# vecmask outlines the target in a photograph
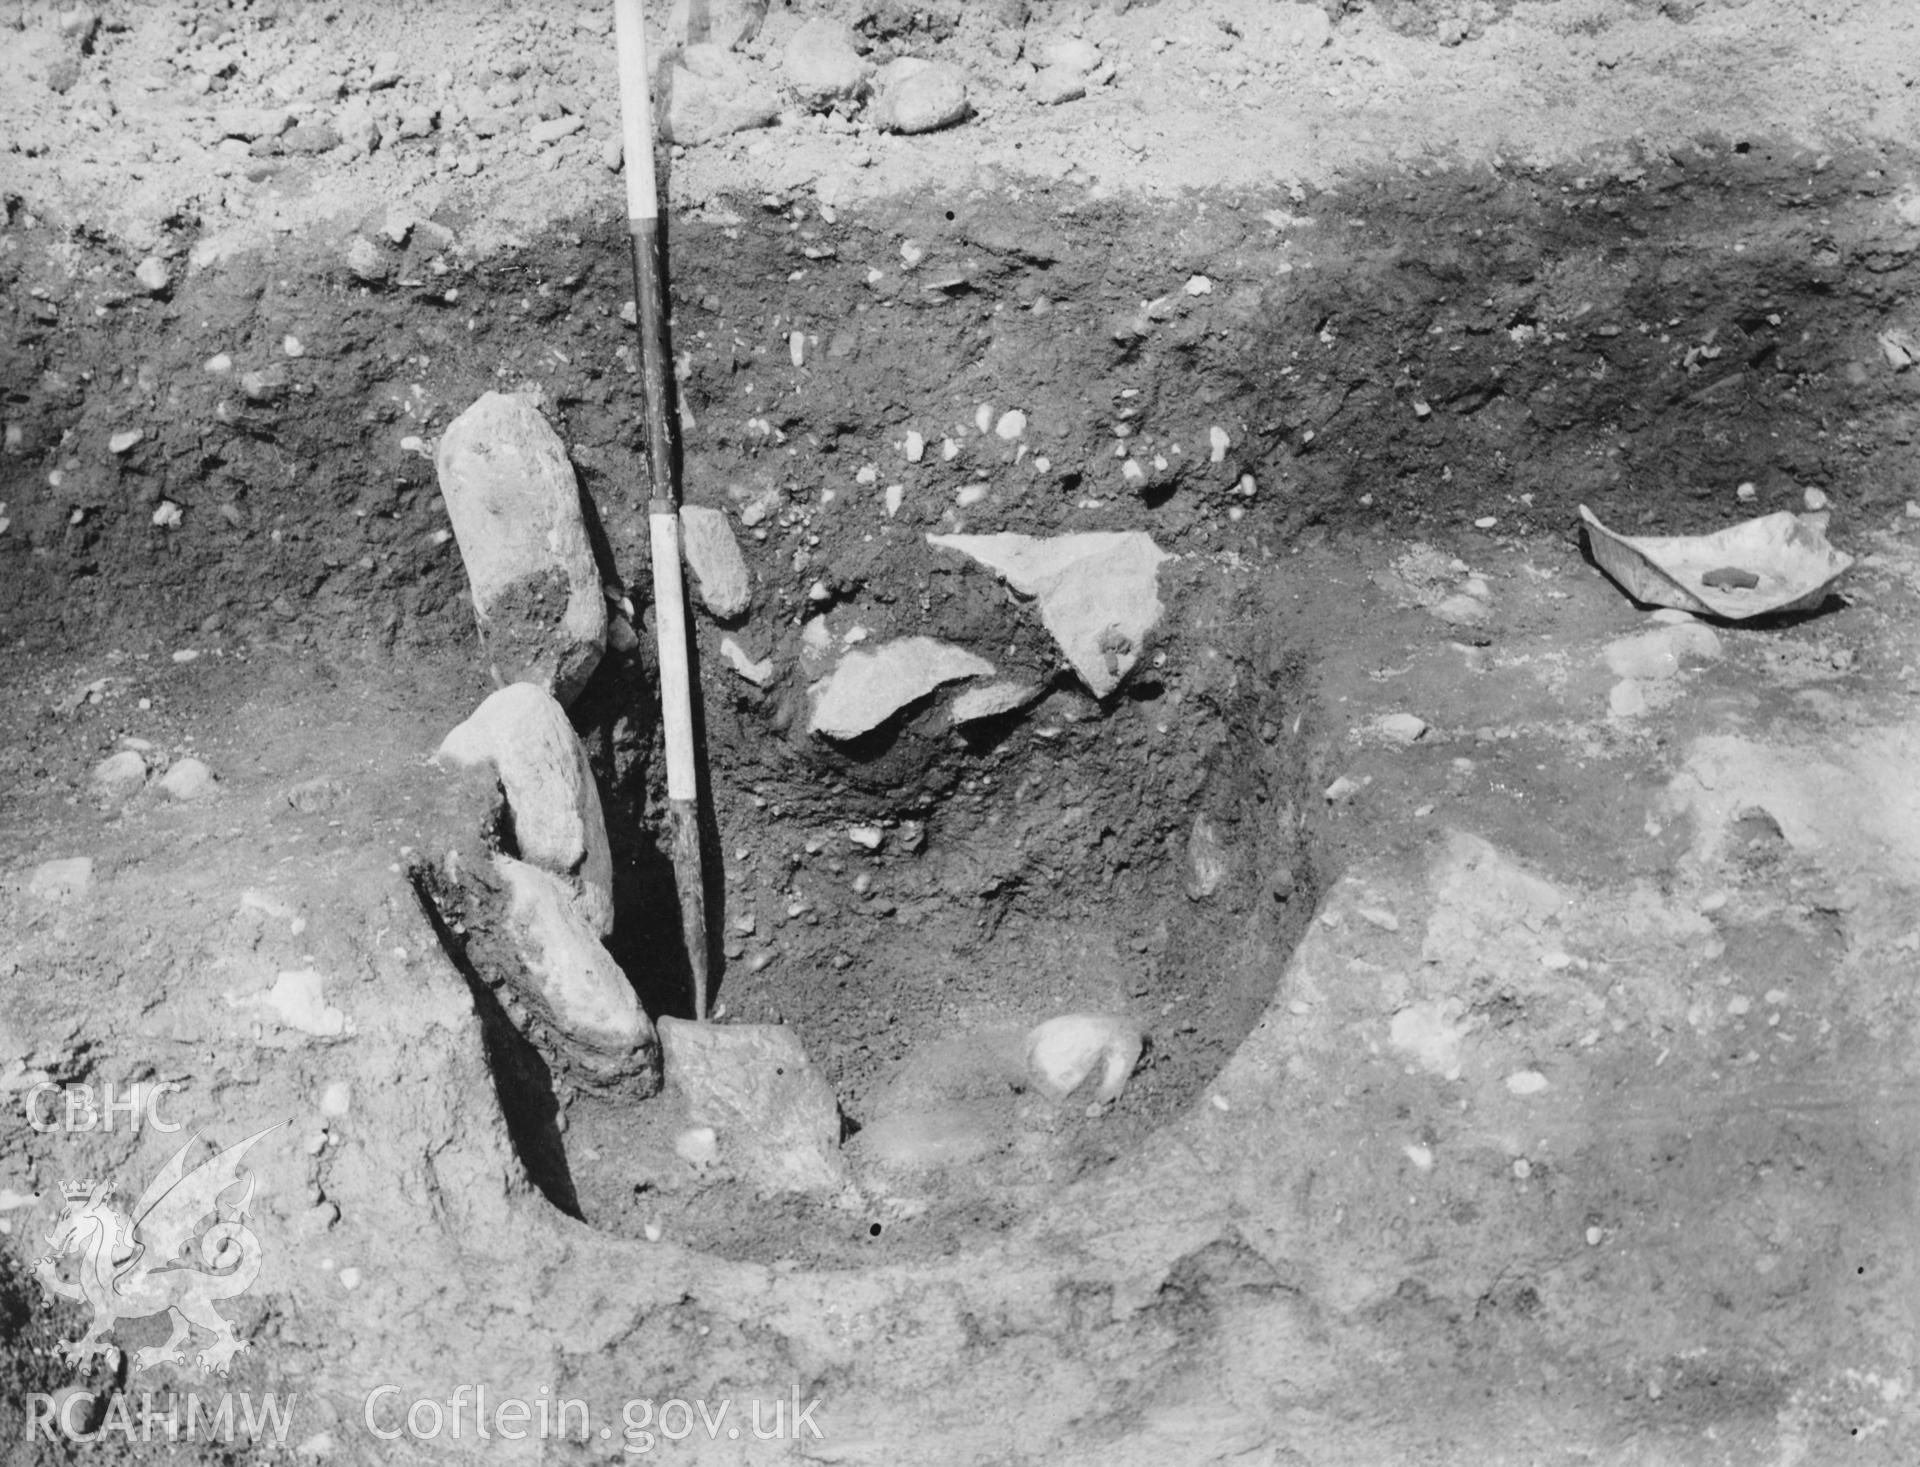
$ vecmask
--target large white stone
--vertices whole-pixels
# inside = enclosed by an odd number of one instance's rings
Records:
[[[848,653],[833,672],[815,688],[810,730],[837,739],[850,739],[875,729],[903,708],[946,683],[967,677],[992,675],[993,664],[960,648],[923,635],[893,640],[871,651],[859,650]]]
[[[748,569],[724,511],[704,506],[683,506],[680,511],[683,555],[696,580],[699,595],[709,611],[722,620],[731,620],[747,612],[752,594]]]
[[[568,1044],[569,1052],[595,1080],[605,1083],[638,1084],[646,1094],[659,1088],[660,1061],[658,1040],[629,980],[575,908],[573,888],[563,878],[514,858],[496,855],[492,864],[508,895],[508,916],[513,944],[529,976],[529,993],[544,1007],[546,1016]]]
[[[1052,1100],[1064,1100],[1098,1069],[1102,1075],[1094,1100],[1109,1104],[1121,1095],[1144,1050],[1146,1036],[1139,1025],[1124,1017],[1099,1014],[1071,1014],[1047,1020],[1029,1032],[1024,1050],[1029,1083]]]
[[[606,641],[607,611],[581,508],[579,489],[563,443],[528,397],[487,392],[448,426],[435,453],[438,479],[467,573],[486,651],[499,682],[535,681],[549,687],[564,704],[577,695],[598,663]]]
[[[467,720],[447,735],[435,757],[465,767],[489,763],[500,778],[512,816],[516,842],[522,859],[571,883],[575,908],[597,935],[611,932],[613,923],[611,861],[602,808],[587,757],[562,707],[542,688],[530,683],[517,683],[492,693]]]
[[[720,1159],[763,1192],[838,1192],[849,1180],[839,1149],[841,1119],[835,1095],[791,1031],[780,1024],[703,1024],[663,1017],[659,1025],[668,1086],[685,1097],[689,1118],[715,1134]]]
[[[1110,694],[1136,665],[1147,637],[1164,612],[1157,588],[1158,567],[1171,556],[1160,550],[1146,533],[1137,532],[1083,532],[1044,539],[1012,533],[985,535],[928,535],[928,543],[965,554],[996,572],[1017,591],[1038,600],[1042,620],[1084,682],[1098,697]]]
[[[782,68],[783,78],[803,104],[815,110],[823,110],[840,100],[857,97],[865,90],[870,69],[856,48],[856,38],[849,26],[825,17],[816,17],[803,23],[792,35],[783,51]]]

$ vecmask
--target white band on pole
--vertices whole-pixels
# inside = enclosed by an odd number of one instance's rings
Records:
[[[617,52],[620,74],[623,149],[629,216],[632,221],[654,221],[659,214],[652,137],[650,87],[641,0],[614,0]]]
[[[697,798],[687,629],[678,516],[673,510],[649,514],[655,616],[660,660],[659,678],[667,764],[668,798],[680,802]]]

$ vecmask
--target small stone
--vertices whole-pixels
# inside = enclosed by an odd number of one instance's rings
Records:
[[[295,126],[285,133],[281,139],[282,146],[290,153],[312,156],[328,152],[341,145],[341,134],[332,126],[325,123],[309,123]]]
[[[150,518],[153,525],[163,528],[176,528],[183,522],[183,511],[179,505],[170,500],[162,500],[152,513]]]
[[[1532,1175],[1532,1165],[1526,1158],[1518,1158],[1511,1164],[1511,1174],[1517,1180],[1527,1180]]]
[[[1810,487],[1804,490],[1803,497],[1805,508],[1808,512],[1817,512],[1829,508],[1831,503],[1828,495],[1821,489],[1814,487]]]
[[[1412,744],[1424,736],[1429,731],[1429,725],[1418,716],[1407,713],[1399,713],[1383,717],[1377,726],[1382,734],[1399,743]]]
[[[398,51],[384,51],[376,54],[366,86],[369,91],[386,89],[394,86],[402,79],[401,56]]]
[[[718,1140],[716,1131],[710,1125],[686,1128],[675,1137],[674,1148],[676,1155],[698,1170],[703,1171],[712,1166],[718,1159]]]
[[[47,861],[35,867],[27,883],[28,894],[37,899],[48,901],[64,901],[85,894],[91,887],[93,880],[93,862],[91,857],[73,857]]]
[[[117,456],[126,454],[143,440],[145,435],[142,429],[135,428],[116,432],[110,437],[108,445],[110,452]]]
[[[157,782],[156,787],[161,793],[174,800],[182,802],[198,801],[216,793],[218,782],[211,769],[201,760],[189,756],[175,762]]]
[[[1014,408],[1002,414],[995,425],[995,434],[1003,441],[1012,442],[1022,437],[1027,429],[1027,418],[1024,413]]]
[[[903,442],[903,453],[909,463],[917,463],[922,460],[925,450],[925,439],[918,431],[909,430],[905,435]]]
[[[757,686],[764,686],[771,681],[775,669],[771,657],[755,661],[733,637],[727,637],[722,641],[720,650],[723,656],[738,675]]]
[[[1052,1100],[1065,1100],[1098,1069],[1102,1078],[1093,1098],[1101,1104],[1111,1104],[1121,1096],[1145,1049],[1146,1035],[1138,1025],[1125,1017],[1101,1014],[1071,1014],[1044,1021],[1029,1032],[1024,1049],[1026,1072],[1032,1087]]]
[[[538,122],[529,129],[529,136],[537,146],[548,146],[578,131],[585,125],[584,118],[576,115],[567,115]]]
[[[1736,498],[1742,502],[1751,502],[1757,498],[1758,491],[1756,485],[1751,482],[1743,482],[1736,487]]]
[[[883,497],[887,513],[890,518],[896,516],[904,501],[905,490],[904,485],[896,483],[888,486]]]
[[[767,126],[778,118],[780,106],[776,95],[759,87],[739,59],[718,45],[692,44],[662,74],[662,130],[668,142],[691,147],[746,130]]]
[[[1438,619],[1451,625],[1474,626],[1485,625],[1491,618],[1491,611],[1484,600],[1465,593],[1458,593],[1447,597],[1427,609]]]
[[[804,366],[806,355],[806,337],[804,332],[795,331],[790,333],[788,338],[789,354],[792,365],[797,368]]]
[[[1213,284],[1210,278],[1204,275],[1194,275],[1187,280],[1184,287],[1184,293],[1191,297],[1196,297],[1211,294],[1213,289]]]
[[[1360,790],[1361,785],[1350,777],[1343,775],[1335,779],[1323,792],[1323,798],[1330,804],[1339,804],[1349,799]]]
[[[1494,528],[1498,522],[1498,516],[1489,515],[1476,518],[1473,523],[1476,528],[1486,530]]]
[[[874,124],[884,130],[905,135],[915,135],[940,130],[962,121],[971,113],[965,73],[953,63],[924,61],[916,58],[898,58],[882,70],[878,78],[877,95],[870,114]]]
[[[348,270],[357,279],[369,284],[378,284],[387,279],[391,271],[390,259],[383,250],[372,241],[361,235],[355,235],[349,243],[345,257]]]
[[[847,837],[849,841],[870,851],[877,851],[885,841],[885,831],[878,826],[858,825],[848,828]]]
[[[1222,427],[1215,425],[1209,429],[1210,455],[1210,462],[1217,463],[1224,461],[1231,442],[1228,432]]]
[[[1400,924],[1396,915],[1382,908],[1372,907],[1362,907],[1357,909],[1357,914],[1370,925],[1387,932],[1398,932]]]
[[[1067,67],[1049,66],[1040,70],[1029,83],[1027,89],[1029,95],[1042,105],[1055,106],[1083,98],[1087,90],[1086,74]]]
[[[856,99],[866,91],[869,68],[859,55],[856,38],[850,27],[824,17],[814,17],[798,27],[788,41],[782,56],[782,77],[804,106],[817,111],[831,107],[835,102]]]
[[[1609,695],[1609,710],[1612,717],[1625,719],[1644,715],[1648,710],[1647,700],[1639,682],[1633,679],[1623,679],[1611,687]]]
[[[717,618],[725,622],[745,614],[751,603],[751,583],[749,571],[724,511],[706,506],[686,505],[680,511],[683,556],[694,574],[703,604]]]
[[[148,778],[148,764],[140,752],[127,748],[111,756],[94,767],[89,780],[90,786],[97,795],[110,799],[124,799],[143,788]]]
[[[150,295],[158,296],[163,294],[169,289],[171,282],[170,271],[165,261],[154,255],[149,255],[140,262],[134,272],[137,283]]]
[[[306,348],[301,338],[293,334],[288,334],[283,337],[281,345],[283,353],[290,358],[300,358],[306,354]]]
[[[235,138],[250,142],[266,138],[276,138],[294,125],[295,120],[291,114],[282,109],[268,109],[233,108],[215,114],[215,130],[220,138]]]
[[[290,385],[283,369],[276,366],[262,371],[251,371],[241,374],[240,385],[242,395],[250,402],[257,404],[266,404],[278,401],[286,395]]]
[[[608,136],[601,142],[600,159],[606,171],[618,173],[622,168],[624,159],[624,144],[619,136]]]
[[[1549,1082],[1543,1074],[1536,1070],[1524,1070],[1508,1075],[1505,1084],[1509,1092],[1517,1097],[1530,1097],[1541,1093],[1549,1088]]]

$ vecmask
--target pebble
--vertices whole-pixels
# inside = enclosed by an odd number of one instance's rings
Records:
[[[576,115],[568,115],[538,122],[529,129],[529,136],[535,144],[543,147],[548,146],[580,130],[585,124],[584,118]]]
[[[994,431],[1001,440],[1010,442],[1018,439],[1024,435],[1027,429],[1028,421],[1024,412],[1013,408],[1002,414],[996,423]]]
[[[291,334],[286,334],[281,344],[285,355],[290,358],[300,358],[306,354],[306,349],[304,344],[298,336]]]
[[[847,834],[849,841],[870,851],[877,851],[885,841],[885,831],[878,826],[864,825],[849,827]]]
[[[28,894],[41,900],[62,901],[87,893],[93,882],[93,862],[91,857],[72,857],[47,861],[35,867],[27,883]]]
[[[1196,274],[1188,279],[1184,287],[1185,294],[1194,297],[1211,294],[1213,289],[1213,283],[1208,276]]]
[[[343,1288],[350,1291],[358,1288],[363,1280],[362,1271],[356,1267],[350,1266],[339,1270],[338,1279]]]
[[[1351,778],[1343,775],[1335,779],[1323,792],[1324,799],[1331,804],[1341,803],[1351,798],[1361,788],[1360,784]]]
[[[1382,733],[1400,743],[1409,744],[1416,742],[1428,732],[1430,726],[1422,719],[1410,713],[1398,713],[1383,717],[1377,725]]]
[[[698,1170],[704,1170],[718,1159],[717,1134],[711,1126],[697,1126],[688,1128],[677,1135],[674,1142],[675,1153]]]
[[[1055,106],[1083,98],[1086,94],[1087,84],[1085,74],[1067,67],[1050,66],[1039,71],[1028,85],[1028,94],[1042,105]]]
[[[1808,512],[1816,512],[1829,508],[1831,502],[1828,495],[1819,488],[1810,487],[1804,490],[1803,501]]]
[[[747,612],[751,601],[750,574],[724,512],[713,507],[686,505],[680,511],[684,557],[695,576],[701,599],[713,616],[728,621]]]
[[[148,766],[142,755],[135,750],[127,749],[114,754],[95,766],[90,776],[90,782],[96,793],[112,798],[124,798],[144,788],[148,775]]]
[[[1589,1246],[1599,1246],[1603,1240],[1604,1236],[1603,1230],[1598,1226],[1589,1226],[1585,1232],[1585,1240]]]
[[[355,235],[348,245],[345,260],[349,272],[364,283],[372,284],[384,281],[388,276],[391,268],[388,258],[374,242],[361,235]]]
[[[117,456],[126,454],[144,439],[144,431],[136,428],[114,433],[109,440],[108,446],[111,453]]]
[[[852,739],[883,724],[897,712],[947,682],[975,676],[991,676],[992,664],[958,647],[924,636],[913,636],[892,641],[872,651],[850,652],[818,689],[809,722],[810,731],[837,739]]]
[[[201,760],[191,757],[177,760],[157,782],[157,788],[169,798],[183,802],[198,801],[216,792],[218,782],[211,769]]]
[[[782,73],[787,85],[804,105],[813,110],[825,110],[837,101],[857,97],[866,89],[869,69],[858,53],[855,34],[844,24],[820,16],[804,22],[787,41],[782,57]]]
[[[143,259],[135,269],[136,282],[149,294],[157,296],[166,292],[172,282],[167,264],[157,256],[149,255]]]
[[[1517,1180],[1526,1180],[1532,1175],[1532,1168],[1530,1162],[1524,1158],[1518,1158],[1512,1164],[1511,1170],[1513,1177]]]
[[[1490,529],[1496,526],[1498,522],[1498,516],[1487,515],[1474,519],[1474,527],[1483,530]]]
[[[888,486],[884,493],[884,501],[889,517],[896,516],[904,501],[904,485],[896,483]]]
[[[1209,429],[1210,455],[1210,463],[1222,463],[1231,445],[1230,435],[1223,427],[1216,425]]]
[[[804,366],[806,354],[806,338],[804,332],[795,331],[789,334],[788,344],[790,359],[794,367],[798,368]]]
[[[1518,1097],[1526,1097],[1536,1095],[1549,1088],[1549,1082],[1543,1074],[1535,1070],[1523,1070],[1507,1076],[1505,1083],[1510,1093]]]
[[[874,124],[884,130],[904,135],[917,135],[947,128],[965,119],[971,111],[965,73],[953,63],[924,61],[916,58],[898,58],[880,72],[878,95],[869,115]]]
[[[1758,491],[1756,485],[1751,482],[1744,482],[1736,487],[1736,498],[1742,502],[1751,502],[1757,498]]]
[[[225,353],[218,353],[206,360],[203,364],[203,370],[211,374],[222,375],[232,371],[233,363],[231,356]]]
[[[1080,37],[1062,37],[1046,43],[1039,51],[1039,61],[1044,66],[1061,68],[1084,75],[1093,71],[1100,63],[1101,57],[1098,49],[1092,42]]]
[[[157,527],[172,528],[179,526],[183,519],[183,511],[179,505],[169,500],[163,500],[151,514],[151,523]]]
[[[903,452],[908,462],[917,463],[921,461],[925,451],[925,439],[919,432],[908,430],[903,441]]]
[[[1121,1096],[1144,1050],[1146,1035],[1137,1024],[1123,1017],[1103,1014],[1072,1014],[1049,1019],[1029,1032],[1025,1046],[1026,1073],[1033,1087],[1053,1100],[1066,1099],[1098,1068],[1102,1079],[1094,1097],[1100,1104],[1110,1104]]]

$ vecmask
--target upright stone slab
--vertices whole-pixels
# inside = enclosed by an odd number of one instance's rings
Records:
[[[1144,532],[1083,532],[1047,538],[1008,533],[985,535],[928,535],[928,544],[966,554],[995,572],[1018,592],[1037,599],[1043,622],[1089,689],[1102,698],[1113,692],[1137,663],[1147,637],[1163,613],[1157,585],[1158,567],[1169,558]]]
[[[495,856],[493,868],[507,895],[507,916],[512,944],[527,973],[522,995],[559,1038],[558,1049],[582,1079],[598,1087],[652,1094],[659,1089],[661,1070],[658,1038],[624,972],[576,911],[569,884],[553,874],[511,857]]]
[[[585,527],[576,480],[563,444],[529,398],[489,391],[452,422],[441,439],[436,458],[438,478],[467,573],[485,650],[498,682],[534,681],[550,689],[563,704],[573,701],[603,655],[607,624],[604,596]]]
[[[562,708],[545,690],[530,683],[517,683],[492,693],[469,718],[446,736],[435,759],[467,767],[484,763],[492,765],[504,787],[520,855],[526,861],[572,883],[576,909],[597,935],[611,933],[613,920],[610,852],[600,800],[587,757]]]
[[[787,1027],[775,1024],[702,1024],[662,1017],[659,1028],[664,1050],[667,1085],[685,1097],[690,1119],[713,1130],[720,1159],[764,1193],[837,1192],[849,1181],[840,1150],[841,1119],[834,1091]]]

